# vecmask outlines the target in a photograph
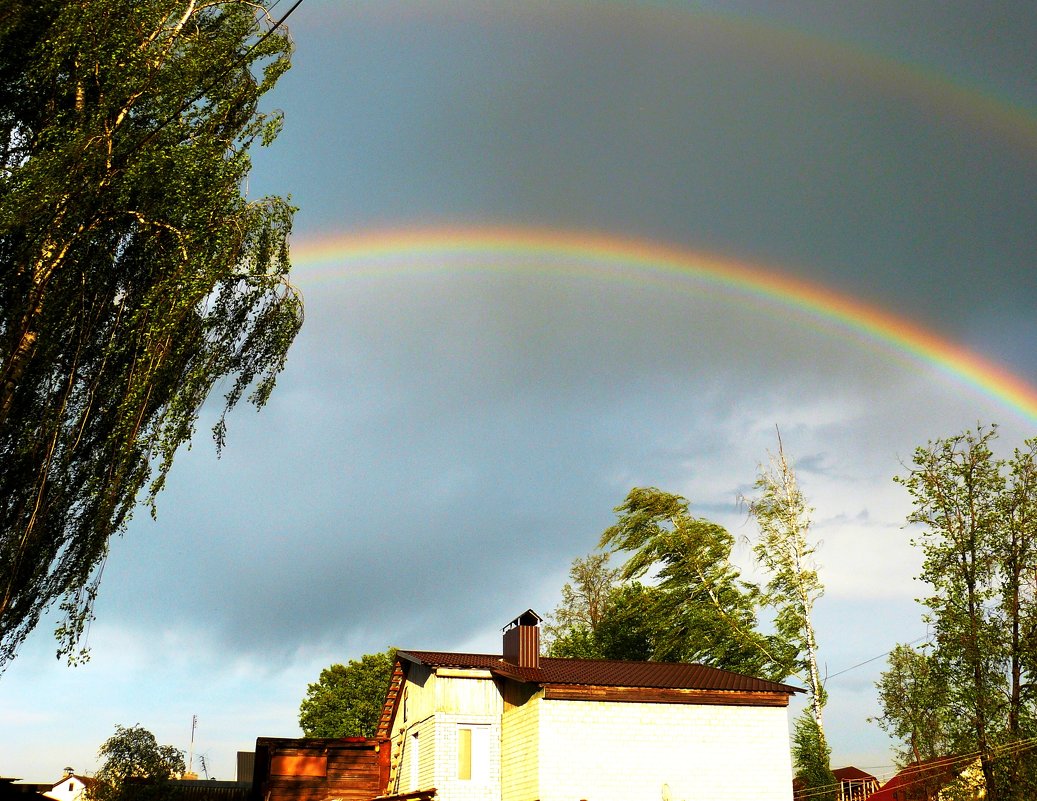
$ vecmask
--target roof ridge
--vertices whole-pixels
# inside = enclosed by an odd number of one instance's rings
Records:
[[[597,685],[605,686],[745,691],[754,692],[794,694],[804,691],[799,687],[699,663],[631,660],[592,660],[543,657],[538,668],[524,668],[507,661],[501,655],[435,651],[401,650],[397,653],[410,662],[419,662],[430,667],[447,667],[488,670],[516,680],[546,685],[552,684]]]

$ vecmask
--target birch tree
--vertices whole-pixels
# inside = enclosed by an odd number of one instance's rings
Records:
[[[823,736],[823,712],[826,696],[818,665],[818,646],[812,619],[814,603],[824,594],[814,559],[817,546],[808,539],[812,510],[807,505],[793,469],[786,456],[779,436],[777,453],[770,455],[768,464],[760,467],[755,486],[758,495],[747,500],[749,514],[756,522],[761,534],[753,546],[754,556],[770,577],[761,600],[775,610],[775,626],[782,639],[795,645],[799,655],[796,666],[808,685],[810,713]]]
[[[779,638],[796,652],[795,671],[806,681],[808,692],[809,718],[796,720],[793,744],[793,756],[798,775],[812,788],[827,787],[835,783],[829,764],[830,751],[824,732],[823,716],[826,694],[818,664],[818,645],[812,618],[815,602],[824,594],[814,558],[817,547],[809,538],[812,510],[808,507],[791,464],[785,454],[779,433],[777,454],[770,454],[768,463],[760,467],[755,485],[756,496],[747,500],[749,514],[756,521],[760,534],[753,547],[756,559],[770,577],[762,593],[762,602],[774,610],[774,624]]]
[[[0,11],[0,622],[0,669],[51,605],[60,606],[59,653],[73,658],[91,612],[111,537],[122,531],[139,497],[152,510],[179,447],[191,438],[200,408],[218,382],[226,390],[214,432],[218,448],[224,444],[226,413],[245,397],[260,407],[267,399],[302,319],[301,299],[289,281],[288,237],[294,209],[280,197],[250,199],[244,194],[252,145],[269,143],[278,133],[279,115],[259,113],[258,102],[288,67],[291,44],[283,30],[275,30],[264,0],[9,0]]]

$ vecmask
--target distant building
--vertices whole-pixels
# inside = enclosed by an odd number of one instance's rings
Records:
[[[91,777],[87,777],[70,772],[66,772],[60,779],[43,792],[44,796],[55,801],[84,801],[87,788],[93,785],[96,781]]]
[[[252,788],[251,782],[225,781],[220,781],[213,779],[182,779],[171,782],[175,792],[172,797],[179,801],[247,801]]]
[[[253,780],[255,761],[255,752],[237,751],[236,781],[251,784]]]
[[[876,777],[853,766],[842,767],[831,771],[839,784],[839,790],[838,801],[866,801],[879,787],[879,782]]]
[[[986,797],[984,781],[978,758],[972,757],[967,758],[947,757],[912,764],[902,769],[869,797],[868,801],[946,801],[946,799],[980,801]]]
[[[45,801],[42,792],[50,788],[51,784],[42,784],[20,783],[17,778],[0,777],[0,801]]]

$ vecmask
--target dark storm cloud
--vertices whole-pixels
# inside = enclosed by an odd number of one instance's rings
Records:
[[[740,303],[740,297],[603,285],[563,276],[453,275],[449,268],[433,275],[324,286],[309,304],[308,324],[271,406],[260,415],[235,415],[228,452],[218,463],[203,445],[184,455],[161,502],[158,526],[141,525],[113,554],[106,573],[107,593],[165,596],[189,620],[204,621],[214,645],[269,655],[347,639],[359,628],[381,630],[396,643],[474,636],[485,624],[486,610],[468,598],[487,598],[503,619],[559,578],[572,557],[591,550],[630,486],[652,484],[688,494],[696,513],[745,525],[737,500],[750,492],[756,465],[774,445],[774,424],[801,450],[803,479],[861,473],[874,451],[859,447],[851,472],[839,433],[824,434],[853,418],[858,432],[867,426],[856,409],[910,392],[911,378],[855,344]],[[148,629],[164,624],[168,607],[102,609],[105,618]],[[148,565],[172,563],[189,569],[155,571]]]

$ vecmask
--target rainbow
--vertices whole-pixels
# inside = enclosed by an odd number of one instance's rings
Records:
[[[709,9],[680,0],[533,0],[519,4],[480,2],[453,4],[386,3],[382,0],[376,3],[349,4],[347,12],[369,22],[372,15],[386,24],[398,24],[409,15],[432,15],[459,14],[466,20],[504,19],[508,17],[540,21],[553,16],[587,12],[603,15],[633,15],[669,27],[681,24],[689,37],[698,36],[705,42],[735,41],[737,52],[752,52],[812,71],[827,79],[879,88],[889,97],[901,97],[921,109],[939,116],[947,115],[987,135],[995,136],[1018,147],[1027,159],[1037,147],[1037,109],[1008,91],[963,75],[954,75],[917,60],[911,60],[873,46],[864,46],[846,38],[804,30],[757,10],[745,12]]]
[[[784,310],[792,310],[807,319],[878,345],[916,362],[934,366],[945,375],[1005,404],[1031,423],[1037,422],[1037,388],[1002,366],[929,329],[897,315],[817,283],[797,278],[773,268],[749,264],[646,240],[603,233],[508,226],[393,229],[314,238],[297,243],[292,250],[296,278],[306,283],[446,271],[518,271],[587,276],[595,280],[618,280],[673,288],[686,281],[702,288],[714,288],[741,299],[750,299]]]

